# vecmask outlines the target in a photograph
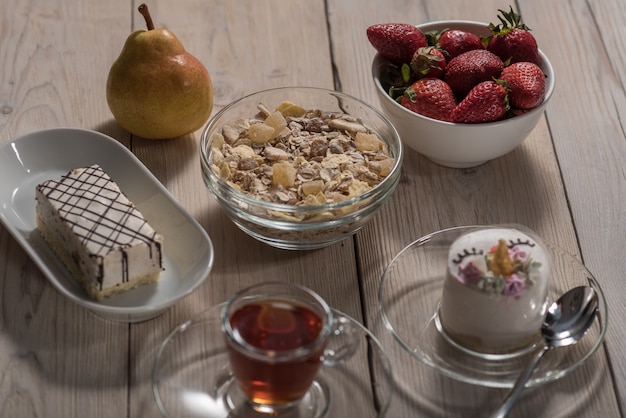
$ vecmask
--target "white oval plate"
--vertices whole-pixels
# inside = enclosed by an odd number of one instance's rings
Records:
[[[33,132],[0,146],[0,220],[59,292],[80,305],[107,319],[123,322],[137,322],[152,318],[162,313],[169,307],[192,292],[208,277],[214,262],[214,249],[208,234],[198,223],[174,198],[150,171],[124,146],[109,136],[94,131],[70,128],[58,128]],[[35,186],[49,179],[57,178],[75,168],[87,166],[98,163],[106,171],[158,232],[164,236],[164,269],[158,281],[100,301],[91,300],[39,234],[35,219]]]

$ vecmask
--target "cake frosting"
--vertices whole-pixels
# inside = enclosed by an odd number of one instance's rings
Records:
[[[547,297],[551,265],[548,253],[540,240],[518,230],[505,228],[487,228],[460,236],[449,248],[447,272],[444,283],[440,314],[441,323],[447,335],[466,348],[485,353],[503,353],[512,352],[528,345],[537,340],[547,309]]]
[[[162,270],[162,247],[163,237],[157,233],[119,187],[98,164],[87,167],[74,169],[59,179],[48,180],[36,186],[36,214],[37,226],[43,237],[80,283],[91,298],[98,300],[143,284],[156,281]]]

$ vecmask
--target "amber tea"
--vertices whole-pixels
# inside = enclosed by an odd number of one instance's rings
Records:
[[[240,387],[255,405],[285,405],[297,401],[307,392],[321,364],[321,358],[325,342],[319,338],[324,326],[324,320],[311,308],[288,300],[270,299],[255,301],[241,306],[232,313],[229,320],[235,342],[229,341],[229,353],[231,365]],[[241,345],[248,345],[250,349],[242,349]],[[264,355],[254,355],[259,349]],[[282,353],[292,353],[293,355],[281,356]]]

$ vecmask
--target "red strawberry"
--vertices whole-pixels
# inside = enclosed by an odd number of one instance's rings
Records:
[[[455,107],[450,116],[452,122],[461,123],[480,123],[497,121],[504,118],[508,109],[507,96],[507,89],[500,83],[493,81],[487,81],[477,84],[462,101]]]
[[[494,25],[492,22],[489,27],[493,34],[489,39],[487,49],[500,57],[503,61],[511,63],[526,61],[539,64],[539,56],[537,43],[529,28],[521,22],[521,16],[515,13],[511,7],[508,13],[500,9],[501,16],[498,17],[502,25]]]
[[[413,56],[410,63],[411,70],[414,75],[419,78],[426,77],[432,77],[441,78],[445,72],[446,66],[446,60],[444,54],[439,50],[432,46],[419,48]]]
[[[484,49],[484,46],[479,37],[471,32],[455,29],[449,29],[441,33],[437,42],[439,47],[447,52],[449,61],[453,58],[465,52],[476,49]]]
[[[445,80],[459,98],[463,97],[476,85],[481,82],[498,78],[504,67],[502,60],[494,54],[484,49],[476,49],[461,54],[448,62],[445,76]]]
[[[406,89],[401,101],[402,106],[416,113],[435,119],[446,121],[450,121],[450,114],[456,106],[456,99],[450,87],[442,80],[437,78],[428,77],[418,80]]]
[[[426,37],[418,28],[410,24],[394,23],[385,23],[383,24],[376,24],[368,27],[366,31],[368,39],[377,52],[395,65],[408,64],[416,51],[421,47],[427,46]]]
[[[500,79],[506,81],[509,92],[509,102],[512,107],[519,109],[531,109],[542,103],[545,94],[546,82],[544,73],[538,65],[528,62],[518,62],[512,64],[504,69],[500,75]]]

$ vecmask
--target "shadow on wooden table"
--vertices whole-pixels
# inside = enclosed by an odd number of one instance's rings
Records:
[[[402,348],[388,336],[379,335],[391,357],[396,386],[389,417],[403,416],[402,412],[407,410],[416,411],[415,417],[444,418],[479,418],[488,416],[491,412],[496,410],[508,393],[508,389],[495,389],[470,384],[454,380],[421,363]],[[569,418],[589,416],[588,411],[600,410],[603,403],[608,402],[607,396],[614,397],[610,375],[605,372],[604,351],[600,350],[576,370],[558,380],[531,388],[525,389],[509,416],[511,418],[534,417]],[[572,393],[570,387],[581,388]],[[423,382],[429,382],[426,387]],[[558,405],[554,399],[559,399]],[[537,411],[543,411],[538,416]]]
[[[88,390],[93,389],[125,392],[128,359],[128,325],[104,320],[82,307],[69,301],[52,287],[23,250],[12,242],[6,245],[12,239],[4,228],[0,226],[0,252],[13,262],[5,265],[15,270],[6,276],[14,278],[2,288],[0,326],[7,344],[14,347],[10,356],[1,361],[15,364],[15,375],[10,365],[6,368],[2,378],[3,383],[12,382],[9,386],[28,388],[33,394],[31,399],[44,399],[43,393],[56,386],[78,388]],[[98,373],[88,372],[76,367],[80,364],[91,364]],[[112,369],[111,364],[120,365]]]

